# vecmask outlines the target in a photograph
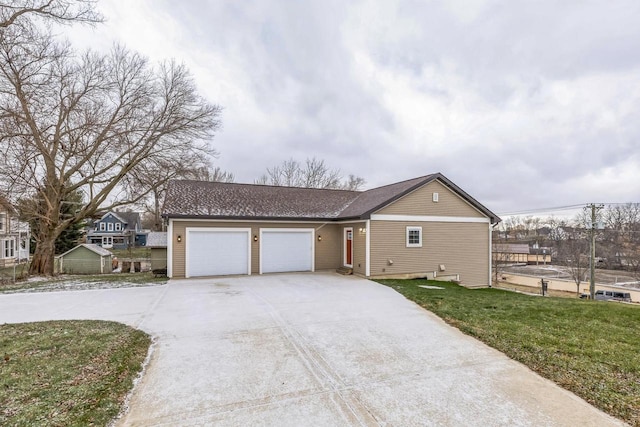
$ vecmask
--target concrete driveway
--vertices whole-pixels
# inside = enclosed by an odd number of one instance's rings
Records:
[[[570,393],[545,380],[506,356],[459,332],[387,287],[359,278],[319,273],[272,275],[214,279],[171,281],[169,285],[158,287],[32,294],[0,295],[0,323],[56,319],[112,319],[136,326],[158,338],[147,371],[134,390],[130,411],[119,421],[119,425],[326,426],[423,426],[427,425],[458,426],[594,426],[623,425]]]

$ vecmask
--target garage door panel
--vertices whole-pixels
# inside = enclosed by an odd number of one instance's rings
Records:
[[[261,241],[261,259],[262,273],[286,272],[301,271],[313,271],[313,232],[308,230],[284,231],[269,231],[263,230]]]
[[[225,275],[249,274],[249,232],[244,230],[225,231],[224,230],[187,230],[187,277]]]

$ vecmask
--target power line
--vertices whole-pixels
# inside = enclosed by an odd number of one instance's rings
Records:
[[[512,212],[498,213],[498,215],[502,216],[519,215],[536,213],[545,212],[553,212],[558,211],[575,209],[582,208],[587,204],[583,204],[569,205],[564,206],[543,208],[533,208],[528,210],[516,211]]]
[[[552,212],[568,210],[583,208],[592,205],[589,203],[584,203],[580,204],[570,205],[554,207],[536,208],[532,208],[527,210],[508,212],[496,213],[500,216],[513,216],[529,214]],[[640,202],[608,202],[606,203],[596,203],[599,205],[611,206],[616,205],[640,205]]]

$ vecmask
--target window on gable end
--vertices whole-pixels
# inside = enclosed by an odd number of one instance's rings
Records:
[[[113,231],[113,223],[108,223],[107,227],[107,231]]]
[[[406,247],[422,247],[422,227],[410,226],[406,228]]]
[[[122,227],[121,229],[122,224],[120,223],[115,223],[115,231],[121,231]]]
[[[106,230],[106,226],[104,222],[100,222],[99,225],[99,229],[100,231],[104,231]]]

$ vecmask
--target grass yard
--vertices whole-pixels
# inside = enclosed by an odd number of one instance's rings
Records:
[[[484,289],[470,290],[454,284],[421,280],[378,280],[383,284],[393,288],[404,296],[436,314],[455,327],[495,348],[584,399],[604,411],[634,426],[640,426],[640,307],[634,305],[564,298],[530,296],[497,289]],[[417,285],[440,286],[442,290],[421,288]]]
[[[541,295],[541,291],[540,287],[535,287],[516,284],[505,281],[500,281],[497,285],[493,285],[495,288],[515,291],[539,295]],[[547,295],[555,297],[574,298],[578,298],[579,296],[575,291],[571,292],[552,289],[548,289],[546,293]]]
[[[128,249],[107,249],[114,254],[117,258],[122,259],[134,258],[139,259],[149,259],[151,252],[150,248],[144,247],[136,247]]]
[[[53,321],[45,322],[0,325],[0,425],[36,425],[63,426],[106,425],[117,416],[147,354],[151,340],[147,334],[119,323],[100,321]]]
[[[17,280],[21,280],[28,277],[29,263],[22,263],[15,266],[7,267],[0,268],[0,283],[3,283],[5,281],[13,281],[13,279]]]
[[[44,292],[64,290],[82,290],[112,288],[148,286],[167,284],[167,277],[156,277],[150,272],[145,273],[118,273],[98,275],[63,275],[51,277],[45,277],[34,280],[21,281],[4,285],[0,284],[0,294],[4,293],[27,292]]]

